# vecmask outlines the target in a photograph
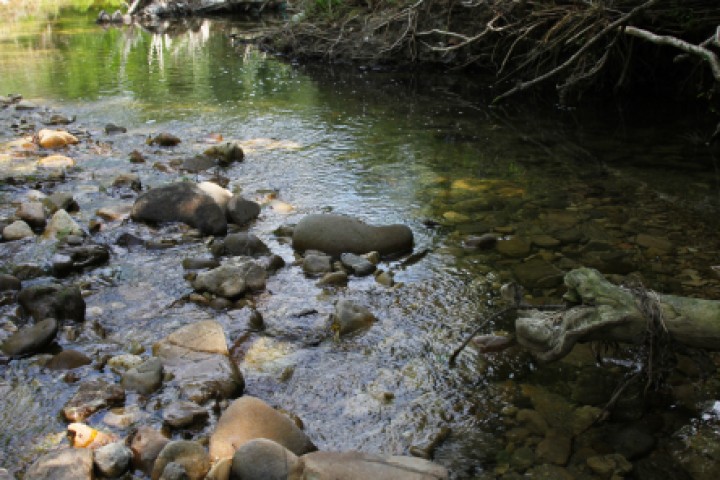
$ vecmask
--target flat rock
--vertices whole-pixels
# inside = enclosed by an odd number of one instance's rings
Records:
[[[147,395],[159,389],[162,384],[162,375],[163,371],[162,362],[157,358],[150,358],[142,363],[129,369],[122,374],[121,383],[123,388]]]
[[[386,255],[404,253],[412,250],[414,240],[412,230],[404,225],[373,226],[351,217],[329,214],[307,215],[299,221],[293,232],[292,244],[295,249],[302,252],[309,250],[318,250],[338,258],[343,253],[362,254],[377,250],[381,255]]]
[[[53,356],[45,365],[45,367],[51,370],[57,370],[61,371],[66,370],[71,370],[83,366],[88,365],[92,362],[90,358],[84,354],[75,350],[63,350],[63,351]]]
[[[103,379],[99,379],[81,383],[76,393],[66,404],[62,411],[64,418],[71,422],[82,422],[94,413],[102,409],[113,406],[118,406],[123,404],[125,400],[125,392],[123,388],[118,385],[109,383]]]
[[[258,398],[248,396],[244,396],[234,401],[222,414],[210,439],[210,455],[212,459],[228,458],[233,456],[236,450],[249,441],[260,438],[268,439],[276,442],[297,455],[303,454],[316,450],[315,446],[290,418],[279,412]]]
[[[203,403],[212,398],[218,399],[231,398],[242,393],[244,386],[244,380],[234,361],[229,356],[226,337],[221,325],[215,321],[209,320],[185,326],[170,335],[153,346],[153,354],[161,360],[165,371],[173,376],[171,383],[176,384],[188,399],[197,403]]]
[[[202,423],[208,419],[209,413],[207,409],[193,402],[185,401],[176,401],[167,406],[163,411],[162,417],[165,424],[174,428],[182,428]]]
[[[175,222],[182,222],[198,229],[205,235],[224,235],[227,230],[227,223],[223,207],[197,185],[187,182],[180,182],[152,189],[139,196],[132,208],[131,215],[132,220],[152,223]]]
[[[60,169],[69,168],[75,166],[75,160],[69,157],[62,155],[49,155],[38,160],[37,165],[42,168],[53,169]]]
[[[401,456],[382,456],[350,451],[352,452],[314,452],[299,457],[302,464],[302,480],[330,480],[334,479],[353,480],[448,480],[448,472],[444,467],[424,459]]]

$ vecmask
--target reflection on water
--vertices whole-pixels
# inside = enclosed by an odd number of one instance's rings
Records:
[[[80,206],[76,221],[88,226],[98,208],[132,203],[112,188],[114,178],[130,169],[139,174],[145,188],[177,180],[206,180],[217,172],[190,173],[177,166],[206,149],[208,136],[243,142],[247,159],[221,172],[232,190],[265,204],[260,219],[249,228],[290,264],[269,279],[267,291],[253,299],[268,328],[264,335],[246,336],[246,310],[212,311],[208,307],[177,301],[191,293],[178,259],[206,255],[205,244],[183,240],[183,230],[112,224],[95,238],[114,247],[111,265],[75,279],[86,289],[89,319],[76,342],[62,336],[63,347],[78,348],[95,357],[125,353],[136,343],[146,348],[181,325],[213,317],[224,325],[247,380],[248,392],[301,416],[312,440],[322,448],[407,454],[412,446],[422,450],[449,426],[453,433],[440,445],[435,458],[452,468],[457,478],[493,477],[539,440],[537,434],[515,425],[518,408],[552,417],[567,411],[579,416],[582,410],[568,399],[580,369],[594,366],[595,359],[585,350],[557,368],[538,369],[519,350],[484,357],[470,350],[460,357],[460,369],[447,368],[449,353],[496,305],[499,285],[519,279],[536,301],[558,301],[562,272],[579,265],[593,265],[617,279],[630,275],[661,291],[720,299],[720,283],[710,267],[717,262],[718,179],[715,153],[702,142],[704,123],[686,112],[671,117],[657,105],[622,112],[609,108],[561,111],[535,104],[488,110],[479,79],[452,75],[370,72],[363,68],[296,68],[237,40],[242,33],[263,25],[197,19],[145,29],[137,26],[104,29],[93,24],[94,14],[59,13],[21,33],[0,36],[0,92],[18,92],[76,116],[83,141],[72,153],[80,166],[52,189],[73,192]],[[430,251],[417,263],[403,266],[402,259],[383,262],[380,267],[393,271],[398,286],[387,290],[370,278],[352,279],[347,289],[319,289],[293,265],[294,251],[272,232],[278,227],[322,210],[351,214],[375,223],[405,223],[415,231],[416,251]],[[3,406],[2,418],[19,415],[39,428],[1,432],[2,466],[21,471],[32,458],[20,455],[28,445],[48,445],[61,427],[55,415],[74,387],[49,379],[30,359],[4,369],[0,387],[22,403],[32,396],[38,403],[24,414]],[[351,298],[369,307],[381,320],[363,335],[337,341],[328,335],[327,319],[337,298]],[[17,264],[47,262],[45,247],[1,243],[1,256]],[[173,239],[172,248],[154,250],[117,246],[119,235],[128,232],[158,241]],[[172,150],[147,147],[145,137],[163,131],[175,132],[183,142]],[[27,193],[22,185],[2,189],[2,218],[13,216],[16,198]],[[489,232],[499,235],[502,245],[488,250],[469,248],[474,238]],[[498,319],[484,333],[512,330],[512,319]],[[127,127],[128,134],[106,135],[102,129],[107,122]],[[137,148],[147,157],[144,164],[128,164],[128,154]],[[17,139],[21,129],[0,132],[0,142]],[[160,421],[153,405],[130,399],[152,413],[150,423]],[[0,160],[19,161],[16,150],[2,151]],[[103,338],[90,327],[97,322],[107,333]],[[112,375],[87,368],[82,376]],[[51,189],[39,175],[36,188]],[[7,306],[3,322],[15,317]]]

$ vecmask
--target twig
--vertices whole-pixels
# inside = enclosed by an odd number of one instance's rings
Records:
[[[593,46],[601,39],[609,33],[627,22],[636,15],[642,11],[656,4],[660,0],[649,0],[643,4],[636,7],[626,14],[609,24],[580,48],[568,59],[560,65],[542,75],[526,82],[519,82],[516,86],[495,98],[492,103],[495,104],[508,97],[518,92],[525,90],[542,82],[554,76],[563,71],[578,60],[581,56]]]
[[[517,307],[513,305],[497,312],[492,315],[483,322],[475,329],[466,338],[460,346],[454,350],[449,360],[449,367],[454,368],[456,364],[456,358],[464,349],[470,342],[488,323],[510,311],[515,310]]]

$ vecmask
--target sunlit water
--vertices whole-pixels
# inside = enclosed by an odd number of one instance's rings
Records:
[[[74,342],[61,335],[60,345],[82,350],[94,357],[126,353],[133,341],[147,348],[180,326],[211,317],[223,322],[246,379],[246,392],[302,417],[307,434],[322,449],[407,454],[412,446],[423,446],[445,426],[453,431],[434,454],[458,478],[492,476],[501,451],[508,449],[502,412],[521,399],[519,386],[526,382],[557,383],[565,373],[535,375],[532,360],[516,351],[485,360],[468,349],[455,370],[447,366],[450,353],[495,305],[500,284],[513,278],[514,266],[524,259],[462,248],[468,236],[492,230],[529,238],[543,234],[560,215],[569,214],[583,239],[557,247],[535,247],[522,258],[538,255],[566,270],[586,258],[582,245],[599,239],[631,253],[627,258],[649,287],[667,292],[720,299],[720,283],[711,268],[717,260],[718,175],[713,151],[705,145],[709,124],[691,112],[644,107],[624,113],[620,108],[559,110],[546,106],[487,109],[487,90],[473,77],[384,73],[363,69],[299,68],[247,45],[235,45],[229,36],[259,25],[199,20],[177,33],[153,34],[137,26],[102,28],[92,22],[94,15],[63,14],[0,35],[0,93],[15,93],[78,118],[70,130],[87,131],[92,140],[74,154],[80,166],[51,191],[72,191],[81,207],[76,220],[87,226],[98,207],[133,203],[112,189],[112,180],[122,172],[139,172],[145,188],[181,179],[204,180],[214,176],[153,168],[202,152],[211,133],[246,145],[246,161],[223,171],[231,189],[262,202],[272,193],[294,209],[288,213],[267,203],[260,218],[249,227],[288,263],[254,299],[268,329],[245,340],[246,310],[219,312],[179,300],[191,293],[180,264],[181,258],[208,255],[203,242],[182,243],[166,250],[114,247],[110,265],[71,279],[87,289],[88,323]],[[400,260],[383,261],[381,268],[393,271],[398,286],[389,290],[370,279],[352,279],[347,288],[323,290],[302,275],[290,246],[272,234],[278,226],[297,222],[305,214],[331,211],[356,216],[372,223],[405,223],[414,230],[417,251],[430,251],[420,262],[405,267]],[[61,442],[64,426],[57,413],[75,389],[26,359],[1,366],[0,465],[19,473],[41,452]],[[341,340],[334,339],[326,324],[336,299],[351,298],[369,307],[380,321],[364,334]],[[4,264],[45,263],[50,254],[45,244],[0,245]],[[119,234],[130,231],[144,237],[181,238],[172,228],[158,231],[142,226],[114,225],[95,238],[113,246]],[[631,242],[639,232],[670,239],[675,249],[660,256]],[[2,186],[2,217],[9,218],[29,186]],[[170,131],[184,140],[176,149],[166,150],[145,146],[146,136]],[[159,425],[163,394],[160,403],[129,397],[150,415],[143,422]],[[544,300],[558,300],[562,288],[531,288],[529,293]],[[4,162],[2,176],[23,178],[23,162]],[[146,164],[130,164],[128,154],[136,148],[146,154]],[[107,122],[127,127],[127,134],[105,135]],[[113,375],[87,366],[80,376]],[[510,329],[512,324],[502,319],[485,330]],[[18,131],[2,131],[0,142],[17,139]],[[4,323],[13,316],[14,306],[3,307]],[[102,426],[103,411],[89,420]]]

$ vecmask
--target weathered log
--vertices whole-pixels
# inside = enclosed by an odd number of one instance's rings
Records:
[[[577,342],[600,341],[642,343],[649,328],[663,328],[672,339],[690,347],[711,350],[720,350],[720,301],[716,301],[658,294],[642,289],[631,289],[615,285],[606,280],[597,270],[581,268],[566,273],[565,284],[568,289],[564,299],[577,305],[561,311],[552,312],[533,310],[519,310],[516,322],[516,334],[518,342],[525,347],[540,361],[555,361],[566,355]]]

